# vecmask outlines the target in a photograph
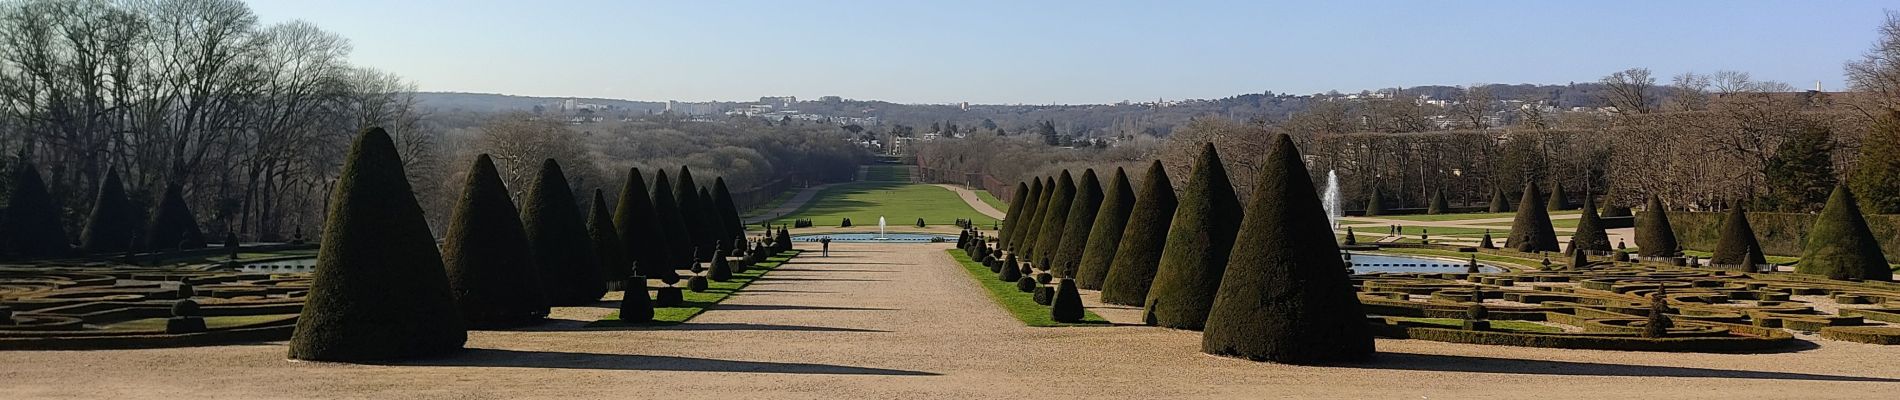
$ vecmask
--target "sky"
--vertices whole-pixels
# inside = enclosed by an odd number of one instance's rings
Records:
[[[1900,3],[1872,1],[1269,1],[969,0],[615,1],[257,0],[249,2],[264,24],[303,19],[353,41],[352,62],[407,77],[422,90],[641,100],[750,101],[762,96],[828,96],[907,103],[1080,104],[1223,97],[1267,91],[1300,94],[1426,85],[1587,82],[1630,67],[1649,67],[1662,83],[1680,72],[1746,71],[1759,80],[1779,80],[1801,88],[1843,89],[1842,63],[1859,57],[1875,42],[1885,7],[1900,10]]]

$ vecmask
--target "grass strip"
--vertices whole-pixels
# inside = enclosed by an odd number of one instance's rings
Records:
[[[1065,323],[1053,321],[1050,307],[1036,304],[1031,293],[1017,291],[1015,282],[1001,282],[989,268],[971,259],[959,249],[950,249],[945,251],[968,272],[981,286],[987,290],[993,300],[1007,311],[1025,324],[1032,327],[1104,326],[1112,326],[1109,322],[1091,311],[1084,310],[1084,320],[1078,323]]]
[[[676,307],[655,307],[653,321],[639,324],[631,324],[621,321],[617,311],[587,325],[591,327],[672,325],[688,321],[738,292],[753,282],[762,278],[765,274],[788,261],[801,252],[796,250],[780,254],[789,254],[769,258],[765,261],[755,265],[743,273],[735,273],[732,279],[726,282],[709,282],[708,289],[704,292],[695,292],[683,290],[683,303]]]

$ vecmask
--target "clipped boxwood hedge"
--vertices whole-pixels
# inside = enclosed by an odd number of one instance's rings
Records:
[[[1880,326],[1837,326],[1822,328],[1819,332],[1820,336],[1827,339],[1884,345],[1900,345],[1900,327]]]

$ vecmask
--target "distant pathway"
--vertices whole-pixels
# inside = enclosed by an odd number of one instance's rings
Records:
[[[994,208],[986,202],[982,201],[974,191],[957,185],[947,184],[933,184],[936,186],[944,188],[956,193],[962,199],[972,208],[980,213],[995,219],[1002,219],[1006,217],[1006,212]]]
[[[773,209],[761,214],[743,219],[744,224],[749,226],[776,219],[784,215],[797,211],[824,189],[831,187],[836,184],[823,184],[805,188]]]

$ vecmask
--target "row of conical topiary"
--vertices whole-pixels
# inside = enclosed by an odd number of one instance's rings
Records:
[[[714,260],[714,275],[732,273],[724,256],[745,253],[718,250],[726,246],[744,246],[743,232],[722,178],[708,191],[691,185],[690,172],[682,167],[682,189],[674,190],[663,171],[650,192],[638,170],[631,171],[614,213],[609,214],[604,191],[594,190],[591,207],[583,214],[557,161],[545,160],[517,210],[490,157],[479,155],[470,170],[441,247],[436,247],[389,135],[379,128],[371,128],[358,137],[350,150],[333,192],[311,287],[289,347],[291,359],[355,361],[414,357],[458,350],[466,339],[465,328],[507,327],[534,322],[546,314],[550,305],[576,305],[599,301],[610,283],[623,285],[628,293],[621,306],[623,321],[650,321],[655,301],[647,297],[644,273],[678,281],[676,269],[690,267],[702,242],[688,228],[686,212],[705,237],[705,257]],[[661,244],[671,238],[688,239],[680,244]],[[780,243],[790,244],[782,229]]]
[[[1347,270],[1341,260],[1316,189],[1289,136],[1279,135],[1259,173],[1250,205],[1240,204],[1214,146],[1206,145],[1193,165],[1188,183],[1178,198],[1160,162],[1153,162],[1136,189],[1119,169],[1102,192],[1093,171],[1084,171],[1081,183],[1074,183],[1069,172],[1018,185],[1016,200],[1005,220],[1013,222],[1002,230],[999,279],[1020,279],[1038,291],[1037,282],[1013,265],[1025,258],[1051,264],[1047,269],[1060,280],[1050,296],[1054,305],[1067,294],[1063,287],[1100,288],[1105,303],[1143,306],[1146,323],[1182,329],[1204,329],[1203,350],[1209,353],[1288,363],[1312,363],[1363,359],[1373,352],[1372,340]]]
[[[13,168],[7,195],[8,202],[0,218],[0,255],[21,258],[41,258],[73,255],[75,250],[87,254],[103,254],[133,251],[154,251],[204,248],[206,242],[193,213],[184,199],[182,185],[168,184],[149,214],[139,210],[127,194],[116,168],[109,168],[96,191],[91,209],[75,249],[60,218],[61,208],[55,203],[35,165],[22,162]]]

